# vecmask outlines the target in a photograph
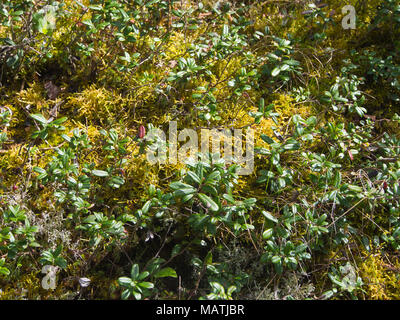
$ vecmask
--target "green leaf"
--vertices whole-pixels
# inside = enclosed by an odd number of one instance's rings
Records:
[[[273,256],[271,260],[272,263],[275,264],[281,263],[281,257],[279,256]]]
[[[278,221],[273,215],[266,211],[262,211],[262,213],[266,219],[271,221],[275,223],[278,223]]]
[[[204,194],[200,193],[199,192],[198,196],[200,200],[206,207],[212,211],[218,211],[219,209],[218,205],[208,196]]]
[[[188,177],[196,183],[199,184],[201,183],[201,179],[199,178],[197,174],[191,171],[190,170],[187,174]]]
[[[281,71],[279,67],[277,67],[273,69],[271,73],[272,76],[275,77],[278,75],[279,75],[280,71]]]
[[[119,278],[118,279],[118,283],[122,286],[127,287],[131,286],[132,282],[132,279],[127,277],[121,277]]]
[[[213,186],[209,184],[208,185],[204,185],[201,189],[202,192],[208,194],[212,195],[213,196],[218,196],[219,194],[216,188]]]
[[[132,291],[133,294],[136,300],[141,300],[142,295],[140,295],[142,294],[136,291]]]
[[[183,203],[187,202],[193,198],[194,194],[192,192],[191,194],[187,194],[182,197],[182,201]],[[174,194],[179,195],[178,191],[175,191]],[[186,192],[189,191],[188,189]]]
[[[235,201],[232,195],[228,194],[224,194],[223,197],[228,202],[232,204],[236,202]]]
[[[283,146],[283,149],[288,150],[298,150],[300,148],[300,144],[298,143],[299,142],[293,139],[289,139]]]
[[[280,67],[280,71],[285,71],[290,68],[290,66],[286,64],[284,64]]]
[[[129,63],[131,62],[131,57],[128,52],[125,52],[123,57],[122,55],[120,58],[120,59]]]
[[[10,271],[5,267],[0,266],[0,275],[8,276],[10,273]]]
[[[191,185],[180,182],[172,182],[170,185],[171,189],[175,190],[184,189],[195,189]]]
[[[61,125],[59,124],[63,123],[69,119],[67,117],[63,117],[58,119],[57,119],[51,122],[51,124],[57,125]]]
[[[155,278],[170,277],[176,278],[177,276],[176,271],[169,267],[165,268],[164,268],[157,272],[154,276]]]
[[[146,278],[150,273],[148,271],[144,271],[143,273],[142,271],[138,277],[138,280],[142,280]]]
[[[87,7],[95,11],[102,11],[103,9],[103,7],[99,5],[91,5]]]
[[[108,172],[102,170],[98,170],[94,169],[96,170],[92,170],[92,174],[99,177],[105,177],[109,176]]]
[[[56,257],[60,255],[62,251],[63,247],[64,246],[61,245],[57,246],[57,247],[53,253],[54,257]]]
[[[221,178],[220,172],[218,171],[214,171],[208,175],[207,178],[204,183],[207,184],[213,184],[216,182],[214,181],[219,181]]]
[[[43,124],[47,124],[48,122],[48,120],[41,114],[30,114],[30,117],[34,119]]]
[[[223,286],[217,282],[210,282],[211,287],[216,291],[218,292],[222,292],[221,293],[225,291]]]
[[[273,233],[273,229],[271,228],[266,230],[263,233],[263,239],[266,240],[272,237]]]
[[[61,268],[64,269],[67,267],[67,262],[64,258],[60,257],[57,257],[55,260],[55,264]]]
[[[122,177],[116,176],[112,176],[108,184],[109,185],[114,188],[118,188],[125,183],[125,181]]]
[[[268,136],[264,134],[260,134],[262,135],[260,136],[262,140],[264,140],[266,143],[271,144],[275,143],[275,141],[271,138]]]
[[[147,289],[152,289],[154,288],[154,284],[150,282],[142,282],[138,284],[141,287]]]
[[[149,200],[143,205],[142,210],[143,214],[146,214],[148,212],[152,202],[153,201]]]
[[[184,196],[185,197],[192,195],[196,190],[197,189],[191,188],[184,188],[186,189],[182,189],[174,191],[174,196],[180,197]],[[185,199],[185,202],[189,200],[191,199]]]
[[[361,187],[354,185],[348,185],[348,189],[354,192],[361,193],[363,190]]]
[[[139,268],[138,264],[134,264],[132,267],[131,272],[131,277],[133,280],[137,280],[137,279],[139,275]]]
[[[121,297],[124,301],[125,300],[129,298],[131,294],[131,293],[130,289],[127,289],[123,291]]]
[[[228,25],[224,25],[223,28],[223,34],[222,32],[223,36],[227,36],[229,33],[229,26]]]
[[[38,180],[44,179],[47,175],[46,169],[45,171],[43,168],[38,167],[34,167],[33,170],[34,171],[40,174],[39,175],[37,178],[40,179]]]

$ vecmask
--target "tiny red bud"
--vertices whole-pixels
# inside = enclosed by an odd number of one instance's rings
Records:
[[[383,187],[386,192],[388,186],[386,181],[383,182]]]
[[[354,158],[352,153],[348,148],[347,152],[348,151],[349,156],[352,161],[354,160]]]
[[[139,128],[138,137],[141,139],[145,136],[146,132],[145,128],[142,124]]]
[[[17,185],[14,184],[13,187],[13,191],[16,191],[18,189]]]

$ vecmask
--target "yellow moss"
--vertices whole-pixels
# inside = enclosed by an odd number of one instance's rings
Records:
[[[176,32],[174,32],[170,37],[168,45],[166,45],[166,48],[168,48],[165,52],[166,55],[165,58],[168,61],[172,59],[176,59],[184,55],[184,54],[186,50],[185,43],[184,44],[185,39],[184,34]]]
[[[16,93],[17,99],[21,104],[22,102],[25,106],[29,104],[31,108],[35,106],[34,110],[39,111],[40,111],[45,107],[47,106],[44,89],[43,85],[37,82],[33,82],[28,89],[22,90],[20,92]]]
[[[366,257],[359,266],[360,274],[363,279],[363,281],[366,285],[366,290],[370,299],[375,299],[379,300],[386,299],[400,299],[400,279],[399,275],[400,267],[400,263],[397,258],[392,257],[393,261],[386,262],[380,253],[374,253],[376,254],[371,254]]]
[[[22,275],[19,279],[17,283],[8,283],[2,287],[2,291],[0,291],[0,300],[29,299],[35,300],[36,299],[43,299],[51,292],[46,292],[41,285],[41,278],[40,273],[36,271]]]
[[[77,111],[79,116],[87,120],[91,123],[96,120],[101,124],[115,118],[115,116],[123,113],[126,104],[120,95],[115,92],[103,88],[99,88],[95,85],[92,85],[80,93],[70,96],[65,108],[72,108]]]
[[[276,110],[280,115],[280,120],[286,121],[291,118],[295,114],[299,114],[304,119],[312,115],[312,109],[310,105],[305,103],[300,104],[296,103],[292,97],[286,94],[279,94],[272,103],[274,104]]]
[[[15,184],[17,185],[20,181],[20,177],[19,175],[21,167],[24,172],[28,169],[22,167],[24,159],[23,160],[24,153],[22,150],[20,154],[20,145],[12,145],[8,151],[4,153],[0,153],[0,175],[2,170],[3,173],[14,173],[12,174],[3,174],[0,181],[6,185],[10,186]]]

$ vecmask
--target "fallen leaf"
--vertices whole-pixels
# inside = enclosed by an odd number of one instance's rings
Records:
[[[61,91],[61,89],[57,86],[52,83],[52,81],[49,81],[45,83],[44,87],[46,90],[48,96],[50,100],[54,100],[57,98]]]

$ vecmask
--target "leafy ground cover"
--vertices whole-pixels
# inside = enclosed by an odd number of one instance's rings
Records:
[[[0,299],[399,299],[400,197],[400,109],[400,0],[304,1],[240,1],[110,0],[3,0],[0,4]],[[169,121],[176,121],[179,129],[252,129],[255,133],[255,168],[251,175],[238,175],[239,166],[213,160],[210,154],[190,164],[149,164],[144,153],[158,143],[147,135],[152,127],[168,132]],[[344,5],[353,5],[356,13],[356,29],[343,29]],[[43,288],[43,267],[52,266],[56,276],[53,288]]]

